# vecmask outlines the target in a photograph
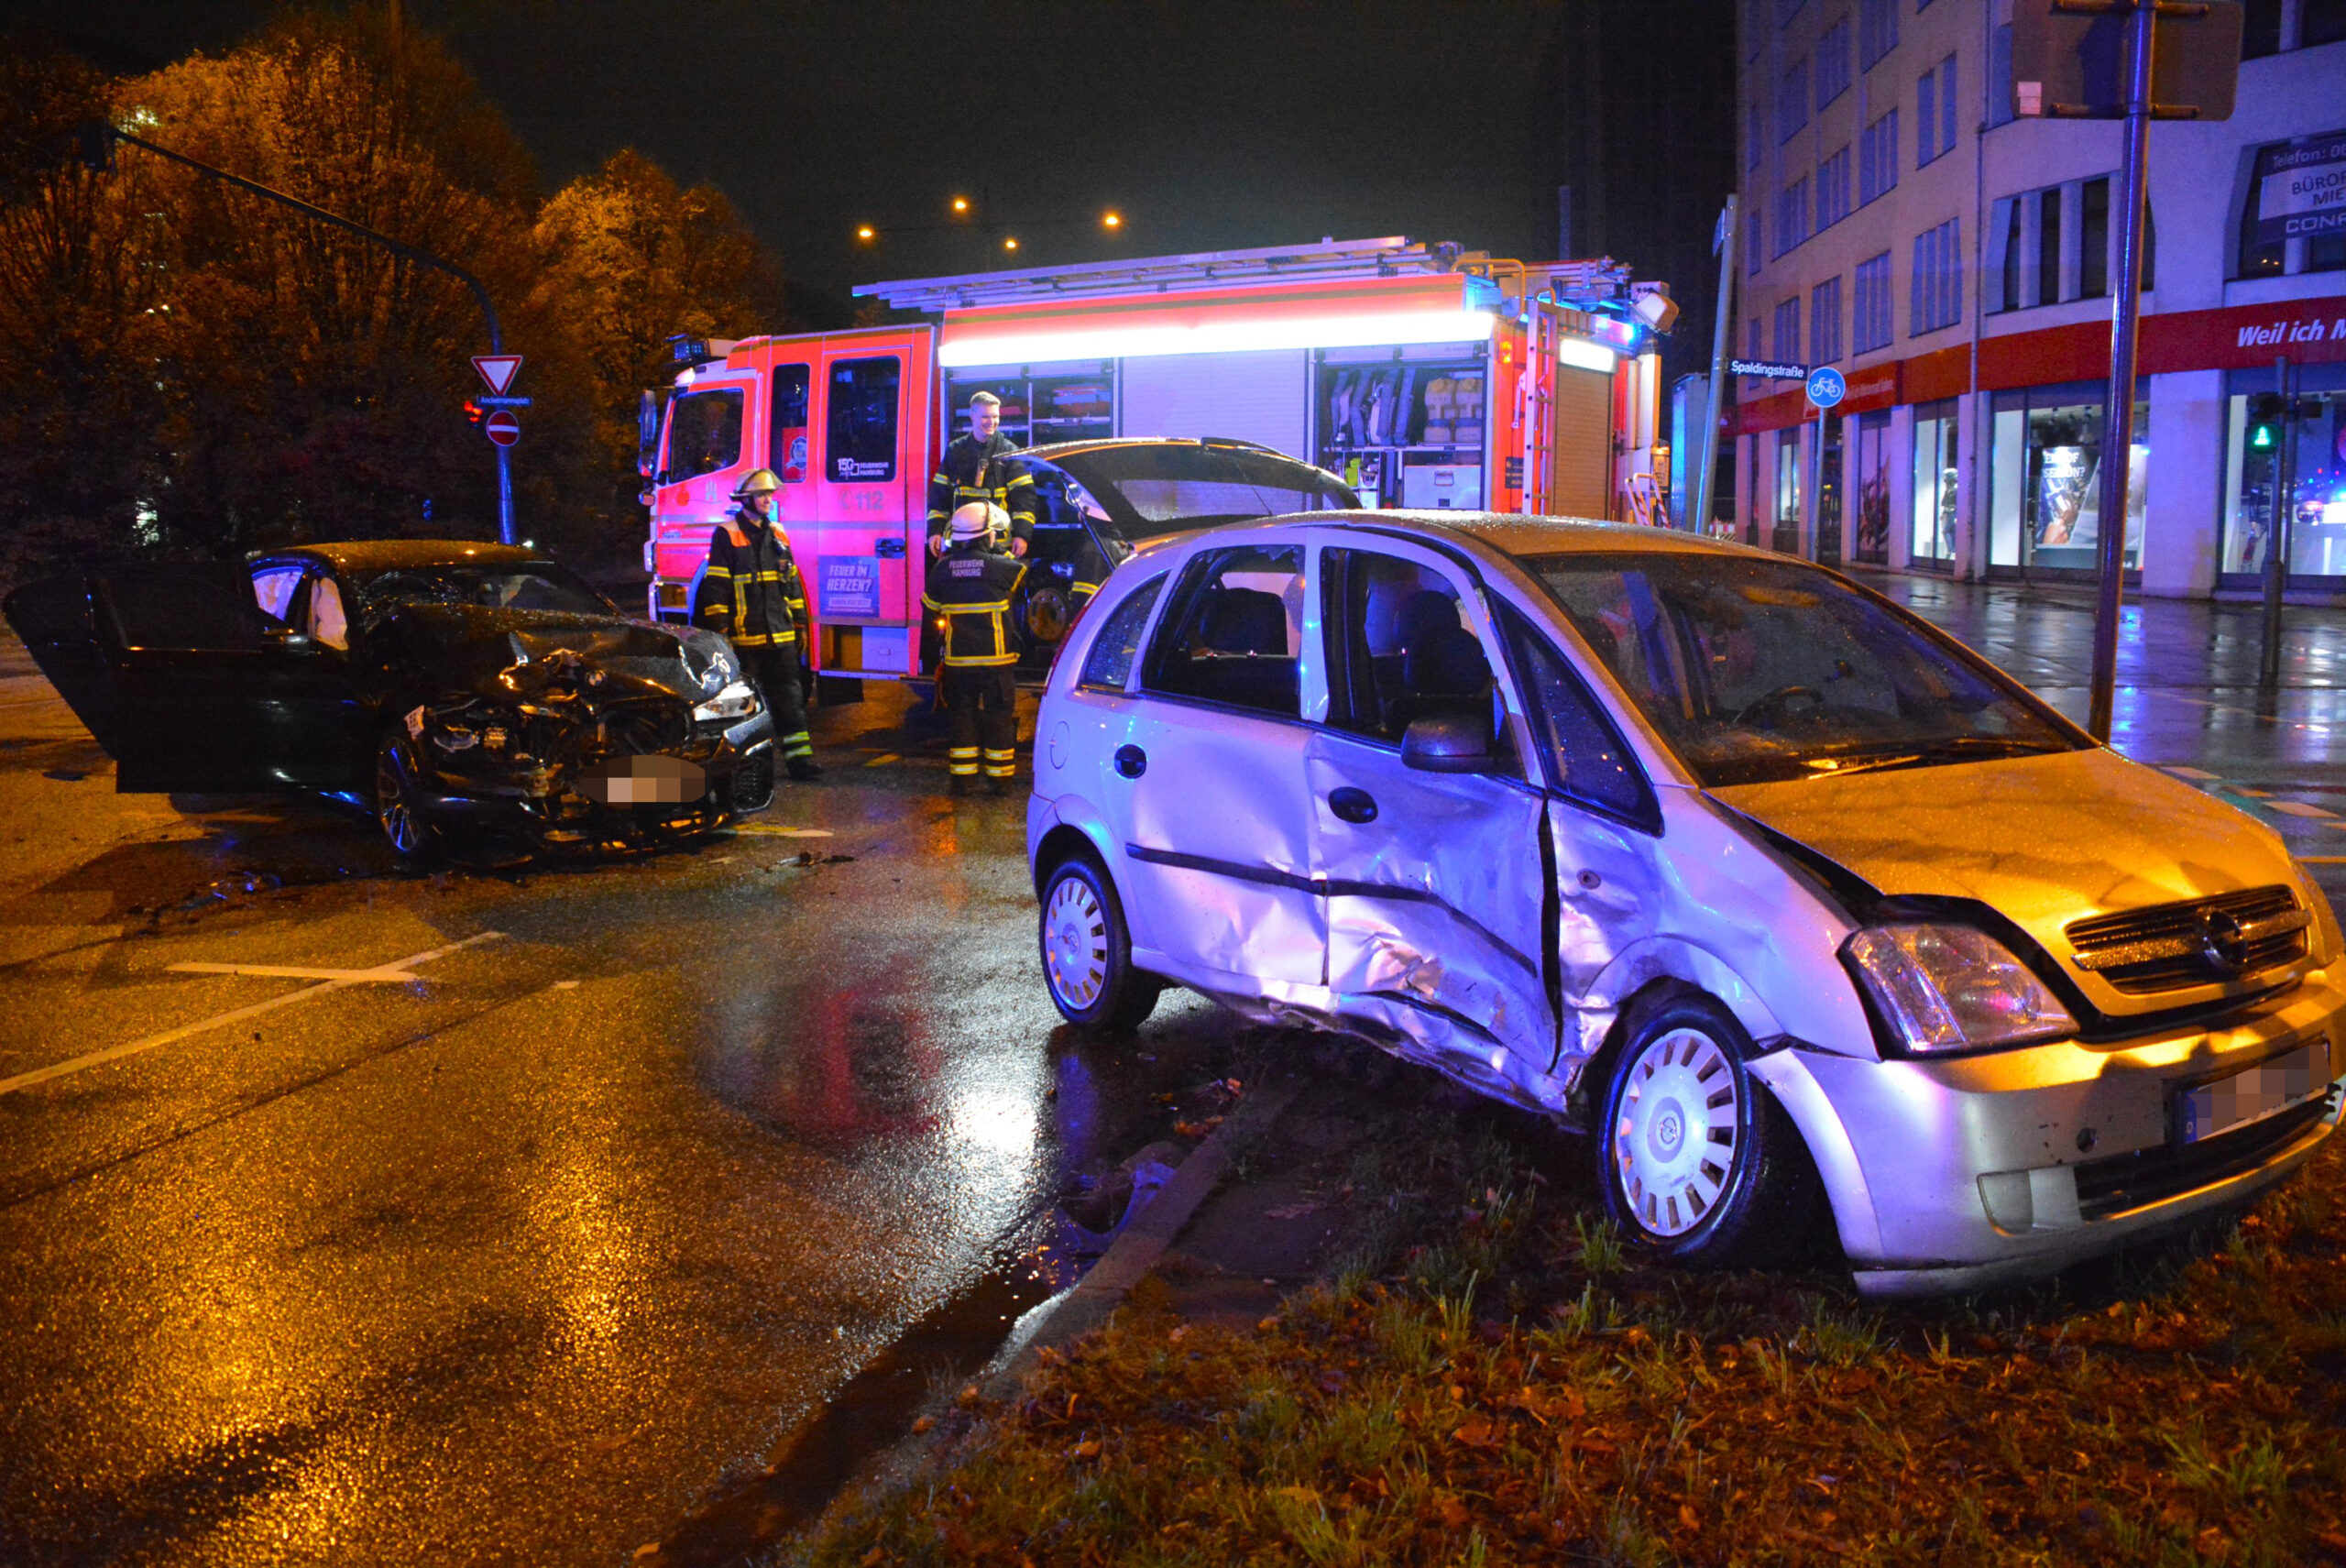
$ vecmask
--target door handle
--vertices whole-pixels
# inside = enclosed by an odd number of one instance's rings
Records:
[[[1364,790],[1352,786],[1341,786],[1331,792],[1328,797],[1329,806],[1334,816],[1346,822],[1364,825],[1373,823],[1378,816],[1378,806],[1373,796]]]
[[[1139,746],[1125,743],[1113,753],[1113,762],[1117,772],[1128,779],[1137,779],[1146,773],[1147,762],[1146,754]]]

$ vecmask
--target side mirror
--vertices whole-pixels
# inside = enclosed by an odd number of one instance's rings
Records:
[[[1465,714],[1445,714],[1423,718],[1409,725],[1402,740],[1401,757],[1405,767],[1429,773],[1463,774],[1492,772],[1496,764],[1491,750],[1487,724],[1476,717]]]
[[[638,469],[640,477],[652,479],[658,451],[661,417],[660,402],[655,390],[643,389],[639,396],[639,439]]]

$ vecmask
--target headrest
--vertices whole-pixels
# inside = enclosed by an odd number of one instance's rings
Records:
[[[1201,639],[1208,649],[1220,654],[1287,654],[1287,619],[1281,598],[1265,590],[1222,587],[1212,589],[1201,618]]]
[[[1411,648],[1426,634],[1445,628],[1457,630],[1460,625],[1456,603],[1448,597],[1435,590],[1420,588],[1413,592],[1403,601],[1397,619],[1399,643],[1404,650]]]
[[[1421,696],[1473,696],[1480,695],[1491,683],[1491,671],[1478,639],[1454,623],[1447,628],[1438,628],[1411,641],[1406,652],[1403,671],[1404,686],[1409,693]]]

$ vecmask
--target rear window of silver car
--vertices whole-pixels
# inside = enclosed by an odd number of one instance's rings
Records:
[[[2088,743],[2023,689],[1943,636],[1828,574],[1803,565],[1692,553],[1567,554],[1525,561],[1644,715],[1705,786],[1718,786],[2075,750]]]

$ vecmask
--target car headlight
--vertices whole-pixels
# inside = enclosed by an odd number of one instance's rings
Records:
[[[755,690],[749,684],[737,680],[728,685],[715,696],[693,708],[693,717],[696,721],[725,720],[744,718],[757,711],[759,705]]]
[[[1880,1011],[1912,1051],[1928,1054],[2012,1045],[2075,1034],[2078,1026],[2066,1007],[2007,947],[1980,930],[1953,925],[1900,925],[1860,929],[1845,943],[1844,954]]]

